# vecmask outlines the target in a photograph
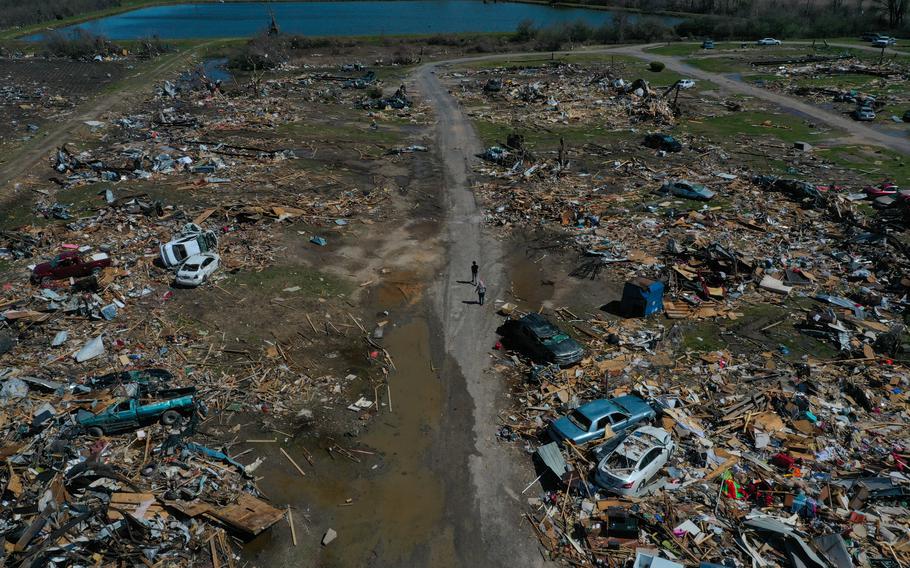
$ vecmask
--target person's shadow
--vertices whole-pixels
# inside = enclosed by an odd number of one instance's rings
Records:
[[[465,304],[473,304],[478,305],[481,303],[477,300],[463,300],[462,303]]]
[[[455,281],[460,284],[474,284],[474,282],[465,280],[466,281],[459,280]]]

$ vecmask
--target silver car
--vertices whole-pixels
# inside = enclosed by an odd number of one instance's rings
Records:
[[[594,482],[608,491],[618,494],[634,496],[641,495],[673,453],[675,445],[669,432],[652,426],[644,426],[635,430],[620,444],[599,462],[595,471]]]

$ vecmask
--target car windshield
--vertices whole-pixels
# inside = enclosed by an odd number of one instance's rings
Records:
[[[606,464],[609,470],[629,470],[634,468],[641,457],[653,447],[660,444],[659,440],[651,434],[644,432],[636,431],[624,441],[622,445],[615,450],[607,459]]]
[[[174,254],[177,259],[185,259],[188,255],[185,246],[181,244],[178,244],[173,247]]]
[[[199,264],[191,263],[185,263],[183,267],[184,272],[185,271],[194,271],[198,270],[200,266]]]
[[[590,419],[581,413],[577,409],[568,415],[569,421],[573,423],[577,427],[584,431],[588,431],[591,425]]]
[[[542,338],[543,343],[548,346],[558,344],[565,340],[569,339],[569,336],[561,333],[556,333],[558,334],[546,338]]]

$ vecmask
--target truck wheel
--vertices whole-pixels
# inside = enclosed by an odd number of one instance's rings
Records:
[[[99,438],[103,436],[104,434],[103,430],[99,427],[91,427],[86,430],[86,432],[90,437]]]
[[[160,420],[163,425],[170,426],[176,423],[182,416],[176,411],[172,410],[169,410],[163,413]]]

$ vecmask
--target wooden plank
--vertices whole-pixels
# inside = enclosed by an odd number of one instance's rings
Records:
[[[736,464],[740,459],[736,456],[732,456],[726,460],[720,465],[705,476],[701,481],[707,482],[712,480],[721,475],[731,467]]]
[[[235,504],[210,510],[207,514],[235,529],[253,536],[257,535],[280,520],[285,517],[285,512],[270,505],[264,501],[248,494],[242,493]]]

